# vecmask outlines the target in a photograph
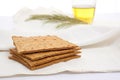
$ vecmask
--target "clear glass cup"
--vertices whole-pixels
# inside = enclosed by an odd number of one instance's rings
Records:
[[[72,5],[73,13],[75,18],[83,21],[89,24],[93,22],[95,12],[96,0],[74,0],[72,1]]]

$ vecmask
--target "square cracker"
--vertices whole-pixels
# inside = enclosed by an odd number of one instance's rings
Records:
[[[22,54],[22,56],[28,59],[33,61],[41,59],[48,57],[55,56],[63,54],[67,54],[68,52],[68,54],[73,52],[73,53],[81,48],[77,47],[76,48],[64,50],[54,51],[45,52],[41,52],[29,54]],[[14,48],[9,50],[13,52],[17,54],[18,54],[16,49]]]
[[[69,57],[75,55],[80,53],[78,52],[71,53],[67,54],[64,54],[56,56],[53,56],[41,59],[40,60],[32,61],[28,59],[21,56],[22,55],[16,54],[16,53],[11,51],[10,53],[14,56],[16,56],[20,58],[21,60],[25,61],[28,65],[32,67],[40,65],[51,62],[52,61],[64,58]]]
[[[32,67],[28,65],[25,61],[16,56],[13,56],[9,57],[9,58],[14,60],[22,64],[28,68],[28,69],[33,70],[34,70],[46,67],[60,62],[63,62],[74,59],[81,57],[77,55],[73,55],[75,56],[72,56],[64,58],[57,60],[51,61],[51,62],[40,65]]]
[[[56,36],[42,36],[28,37],[14,36],[12,37],[13,41],[13,42],[16,47],[19,54],[26,53],[30,53],[44,51],[51,51],[56,50],[69,49],[73,48],[78,47],[78,46],[74,44],[64,40]]]

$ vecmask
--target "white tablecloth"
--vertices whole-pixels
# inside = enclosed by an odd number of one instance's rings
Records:
[[[75,80],[73,79],[78,80],[120,80],[120,72],[116,73],[86,73],[78,74],[80,73],[76,74],[67,72],[62,72],[64,73],[55,74],[55,75],[39,76],[21,76],[23,75],[16,76],[9,78],[0,78],[2,80],[17,80],[15,79],[19,80],[23,79],[21,80],[39,80],[37,79],[42,80],[57,80],[55,79],[62,80]],[[95,19],[95,23],[98,23],[97,21],[98,20],[103,20],[100,22],[98,22],[102,24],[100,25],[103,25],[102,23],[105,23],[104,25],[109,25],[107,24],[112,25],[114,25],[119,26],[120,24],[120,14],[106,14],[102,15],[96,15]],[[12,20],[12,17],[2,16],[0,18],[0,29],[7,30],[5,29],[10,30],[15,27],[15,26]],[[111,22],[109,22],[106,20],[111,20]]]

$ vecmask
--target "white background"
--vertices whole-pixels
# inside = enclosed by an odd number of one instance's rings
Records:
[[[18,11],[22,8],[27,7],[31,8],[32,9],[36,8],[40,6],[43,7],[52,7],[62,10],[64,12],[68,13],[72,13],[72,8],[71,10],[72,5],[72,1],[70,0],[0,0],[0,16],[12,16]],[[120,73],[99,73],[95,74],[97,73],[88,74],[90,73],[86,74],[87,73],[79,74],[67,74],[63,73],[61,74],[45,76],[31,76],[21,77],[5,78],[0,78],[0,80],[14,80],[12,79],[17,80],[57,80],[55,79],[60,80],[120,80]],[[119,15],[120,11],[120,0],[97,0],[96,10],[96,14],[114,13],[118,13]]]
[[[44,7],[52,7],[62,10],[63,12],[72,13],[72,8],[71,10],[72,4],[72,0],[0,0],[0,16],[12,16],[18,11],[22,8],[24,7],[28,7],[32,9],[39,7],[39,6]],[[96,14],[99,13],[120,13],[120,0],[97,0],[96,10]]]

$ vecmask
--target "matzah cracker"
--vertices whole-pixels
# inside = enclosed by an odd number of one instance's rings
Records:
[[[12,37],[13,41],[13,42],[16,47],[19,54],[26,53],[30,53],[44,51],[49,51],[58,50],[69,49],[73,48],[78,47],[78,46],[74,44],[64,40],[56,36],[43,36],[29,37],[14,36]]]

